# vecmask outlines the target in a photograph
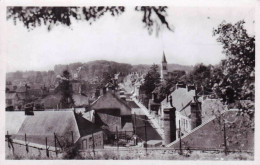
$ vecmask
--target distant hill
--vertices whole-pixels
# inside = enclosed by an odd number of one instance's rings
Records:
[[[67,69],[71,74],[72,78],[73,77],[77,74],[79,75],[82,80],[86,80],[87,81],[95,79],[97,77],[101,77],[104,72],[115,73],[116,73],[120,72],[122,76],[126,76],[128,74],[132,72],[137,72],[146,73],[152,65],[138,64],[140,65],[133,65],[125,63],[120,63],[111,61],[101,60],[95,60],[97,61],[92,61],[85,63],[74,63],[66,65],[59,64],[54,66],[54,70],[48,71],[49,72],[43,71],[42,72],[36,71],[32,71],[22,72],[20,71],[7,73],[7,81],[12,81],[24,79],[34,83],[39,83],[37,82],[43,83],[47,85],[51,84],[54,82],[57,75],[62,74],[63,71]],[[193,66],[189,66],[176,64],[168,64],[168,69],[169,71],[178,70],[183,70],[187,72],[191,71],[193,68]]]
[[[174,64],[168,64],[168,71],[170,72],[176,70],[182,70],[186,72],[186,73],[191,71],[193,68],[193,66],[186,65]],[[149,68],[153,65],[138,64],[140,65],[133,65],[132,71],[135,72],[146,72],[144,73],[148,72]],[[159,66],[159,70],[161,68],[160,64]]]

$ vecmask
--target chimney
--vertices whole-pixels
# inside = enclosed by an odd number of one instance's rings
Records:
[[[34,114],[33,107],[35,107],[31,104],[27,104],[25,107],[25,115],[33,116]]]
[[[166,98],[167,103],[168,103],[168,99],[169,95],[167,93]]]
[[[169,99],[171,107],[174,107],[173,104],[172,96],[170,96],[170,101]]]
[[[176,87],[176,89],[181,88],[186,88],[186,84],[182,82],[177,82]]]
[[[200,125],[202,123],[201,114],[201,104],[202,103],[198,102],[197,97],[196,100],[197,101],[195,101],[190,104],[191,108],[191,129],[193,129]],[[195,98],[197,96],[193,97]]]
[[[193,85],[187,85],[187,90],[188,92],[192,90],[195,90],[195,86]]]
[[[169,109],[165,109],[163,110],[164,116],[163,120],[164,128],[164,145],[170,144],[172,142],[176,140],[176,120],[175,113],[176,109],[175,108],[171,108]]]
[[[157,100],[157,94],[153,92],[152,95],[152,100],[155,101]]]

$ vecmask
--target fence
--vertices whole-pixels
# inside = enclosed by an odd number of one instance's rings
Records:
[[[64,137],[58,137],[54,132],[53,137],[47,136],[49,137],[45,137],[37,138],[33,137],[29,136],[29,138],[25,133],[23,137],[20,135],[16,135],[16,138],[14,139],[11,138],[11,135],[8,135],[8,131],[6,136],[5,134],[6,140],[6,156],[8,157],[12,157],[33,158],[57,158],[59,155],[63,150],[66,144],[64,143],[71,144],[73,144],[73,132],[71,132],[71,141],[68,143],[68,141],[62,141],[65,139],[61,139]],[[30,141],[35,138],[36,140],[35,142]],[[27,140],[30,139],[32,139],[31,140]]]
[[[145,158],[158,159],[163,158],[162,155],[165,156],[181,155],[185,156],[191,154],[192,152],[196,152],[200,154],[206,153],[217,154],[221,153],[225,153],[225,151],[221,149],[207,148],[189,148],[191,149],[183,148],[180,153],[180,149],[170,148],[161,148],[163,147],[155,148],[151,148],[129,147],[107,147],[103,149],[96,149],[87,151],[79,150],[79,153],[83,159],[137,159],[141,157]],[[30,143],[27,145],[22,141],[17,140],[13,140],[12,144],[10,144],[6,140],[6,150],[7,160],[11,155],[17,158],[28,159],[60,159],[62,155],[62,150],[59,150],[57,154],[54,147],[50,147],[46,148],[46,146],[42,145],[34,144]],[[227,153],[246,153],[253,154],[253,151],[248,150],[228,150]],[[150,155],[150,157],[146,156]]]
[[[108,139],[105,144],[111,145],[114,146],[125,146],[129,143],[131,143],[134,133],[134,131],[117,131],[115,132],[110,132]]]
[[[54,158],[52,159],[58,158],[61,152],[57,149],[56,151],[55,148],[50,146],[46,147],[47,146],[37,144],[29,143],[24,143],[23,141],[17,140],[13,140],[12,142],[8,142],[8,140],[6,140],[6,146],[5,144],[6,152],[6,158],[9,159],[21,159],[19,158],[26,159],[49,159]]]

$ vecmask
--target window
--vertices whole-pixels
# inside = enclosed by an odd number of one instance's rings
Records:
[[[166,66],[163,66],[163,70],[166,70]]]
[[[87,149],[87,140],[86,139],[82,141],[82,149]]]

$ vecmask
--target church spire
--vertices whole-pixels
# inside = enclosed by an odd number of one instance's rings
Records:
[[[165,55],[165,53],[163,51],[162,63],[167,63]]]

